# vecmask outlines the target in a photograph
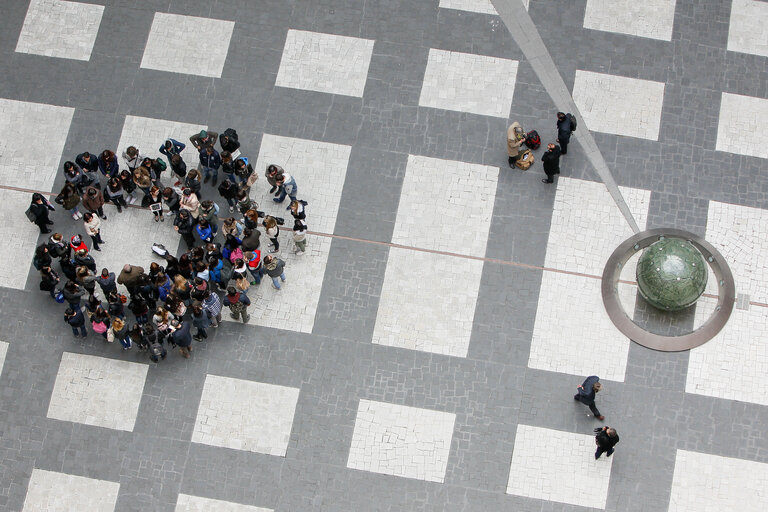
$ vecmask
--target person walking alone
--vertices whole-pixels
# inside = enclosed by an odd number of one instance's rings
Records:
[[[604,427],[594,429],[597,448],[595,454],[595,459],[598,460],[604,451],[609,458],[614,452],[614,447],[619,441],[619,436],[614,428],[606,426]]]
[[[577,387],[577,392],[574,396],[574,400],[579,401],[588,406],[595,417],[601,421],[605,419],[604,417],[597,408],[595,402],[595,396],[602,388],[601,384],[598,376],[590,376],[585,379],[582,385]]]

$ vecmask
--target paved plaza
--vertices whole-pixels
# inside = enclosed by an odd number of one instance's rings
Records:
[[[768,510],[768,147],[763,141],[768,108],[768,3],[764,0],[513,0],[518,17],[530,16],[546,46],[528,56],[515,44],[491,0],[12,0],[4,2],[0,33],[0,314],[0,511],[166,511],[298,512],[319,511],[546,511],[675,512]],[[55,196],[64,183],[61,165],[83,151],[124,150],[131,144],[153,158],[168,136],[188,144],[182,155],[189,166],[198,160],[187,137],[203,129],[237,128],[242,150],[261,176],[250,194],[268,213],[289,218],[284,205],[272,204],[263,172],[268,163],[279,164],[295,177],[309,217],[308,253],[295,256],[288,229],[280,235],[288,280],[279,292],[265,283],[248,291],[253,304],[248,325],[228,319],[185,359],[174,349],[160,365],[97,338],[73,339],[62,309],[39,290],[31,253],[43,239],[24,215],[32,190]],[[590,130],[640,228],[678,227],[704,237],[722,252],[734,274],[738,302],[725,329],[702,347],[680,353],[658,353],[635,344],[614,327],[601,304],[600,277],[611,251],[633,233],[591,165],[579,140]],[[544,144],[554,140],[556,106],[529,62],[548,51],[582,116],[554,184],[545,186],[540,158],[526,173],[507,165],[505,130],[513,120],[539,132]],[[119,214],[109,205],[97,266],[150,265],[154,241],[177,253],[183,246],[168,221],[160,225],[138,207]],[[594,373],[605,385],[597,400],[604,424],[572,398],[577,385]],[[635,258],[625,270],[618,290],[623,307],[638,318],[648,314],[633,282]],[[593,427],[615,427],[622,438],[613,457],[594,460]],[[711,295],[680,321],[688,329],[700,325],[715,308]],[[82,223],[57,210],[54,229],[68,235],[83,231]],[[202,195],[226,204],[208,184]]]

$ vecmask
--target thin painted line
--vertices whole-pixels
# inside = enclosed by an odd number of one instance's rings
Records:
[[[385,242],[322,232],[307,231],[308,234],[323,237],[381,246],[452,257],[496,264],[545,272],[549,272],[598,280],[603,277],[584,273],[535,265],[506,260],[470,255],[459,253],[424,248],[389,242]],[[4,185],[0,185],[0,189],[11,190],[28,193],[38,192],[44,195],[52,196],[52,193],[23,188]],[[750,301],[749,305],[768,308],[768,304]],[[619,283],[637,286],[637,281],[619,280]],[[716,299],[719,296],[705,293],[701,296]],[[127,205],[134,208],[146,209],[137,205]],[[291,228],[282,228],[287,231]]]

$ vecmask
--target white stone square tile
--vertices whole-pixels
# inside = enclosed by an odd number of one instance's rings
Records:
[[[221,77],[235,23],[231,21],[156,12],[152,24],[140,67],[148,69],[217,78]]]
[[[391,247],[390,250],[372,339],[373,343],[460,357],[467,357],[483,265],[483,261],[462,259],[456,257]]]
[[[213,375],[208,374],[206,378],[198,410],[191,441],[208,445],[280,456],[285,456],[287,449],[300,390],[295,388]]]
[[[768,509],[768,497],[764,491],[768,486],[768,464],[740,459],[682,450],[677,450],[669,507],[668,512],[726,511],[735,510],[742,512],[762,512]]]
[[[490,225],[493,212],[499,169],[496,167],[409,155],[392,239],[393,243],[422,248],[484,257]]]
[[[658,141],[665,87],[665,83],[593,72],[577,70],[574,83],[573,98],[583,117],[587,128],[593,131]]]
[[[180,236],[173,228],[173,218],[166,209],[164,222],[154,222],[154,216],[148,209],[134,208],[124,208],[122,213],[117,213],[117,209],[111,205],[105,205],[104,210],[108,218],[101,221],[101,237],[104,243],[100,245],[101,251],[91,251],[97,266],[97,273],[106,268],[118,275],[125,264],[141,266],[148,273],[150,264],[154,261],[165,267],[166,262],[151,251],[152,243],[162,243],[172,254],[177,255],[181,240]],[[88,247],[92,249],[92,243],[80,221],[78,221],[79,231]],[[137,190],[137,205],[141,200],[142,192]],[[118,285],[123,294],[128,292],[122,285]],[[97,293],[102,293],[97,285]]]
[[[765,228],[768,222],[768,210],[725,203],[710,200],[707,224],[706,239],[718,249],[729,264],[735,280],[736,292],[749,294],[750,300],[768,304],[768,233]]]
[[[583,24],[584,28],[650,38],[659,40],[670,41],[673,29],[676,0],[647,0],[640,2],[629,0],[587,0]]]
[[[47,414],[49,418],[127,431],[133,431],[144,387],[148,365],[94,356],[63,352]]]
[[[0,244],[0,260],[7,262],[21,262],[20,266],[11,264],[0,265],[0,286],[21,290],[25,289],[27,277],[27,269],[31,267],[32,260],[40,232],[36,224],[30,223],[24,213],[30,204],[32,194],[4,188],[0,188],[0,236],[2,240],[13,241],[13,243]],[[49,218],[54,220],[62,213],[56,212],[50,212]],[[39,281],[34,281],[33,290],[37,293],[37,285]],[[48,299],[47,292],[38,292],[43,295]],[[55,205],[60,210],[60,205]],[[64,215],[69,215],[65,211]]]
[[[454,52],[431,48],[429,52],[428,60],[419,101],[420,106],[505,118],[509,117],[516,81],[518,61],[480,55]]]
[[[295,246],[292,240],[292,218],[286,209],[289,199],[281,204],[274,203],[264,173],[268,165],[274,163],[281,166],[296,179],[298,187],[298,197],[307,201],[308,226],[310,231],[330,234],[334,230],[351,150],[349,146],[265,134],[254,167],[260,178],[251,189],[251,195],[259,204],[261,209],[269,214],[286,218],[286,225],[280,234],[280,252],[278,256],[286,261],[286,271],[287,280],[279,291],[273,288],[269,277],[265,276],[261,285],[251,287],[248,293],[253,305],[249,308],[250,324],[308,333],[312,332],[332,239],[326,236],[307,234],[307,253],[300,255],[294,255]],[[262,254],[267,255],[269,240],[262,234]],[[224,314],[224,319],[230,321],[229,314]]]
[[[732,0],[727,48],[730,51],[745,53],[768,57],[768,25],[766,21],[768,17],[768,2],[757,0]]]
[[[545,260],[545,267],[588,274],[594,276],[602,276],[605,264],[617,246],[633,234],[610,194],[603,183],[560,177],[557,181],[557,188]],[[641,230],[645,229],[650,198],[650,191],[619,186],[621,192]]]
[[[349,96],[359,97],[363,96],[374,45],[374,40],[290,29],[288,32],[276,81],[276,86]]]
[[[259,175],[259,179],[252,188],[251,197],[259,203],[261,209],[270,214],[286,218],[286,222],[292,227],[292,218],[287,210],[289,198],[282,204],[274,203],[264,174],[269,164],[278,164],[295,178],[298,188],[298,198],[308,201],[307,220],[310,231],[333,234],[351,152],[351,146],[295,138],[264,134],[261,144],[258,158],[254,164],[254,169]]]
[[[557,272],[545,271],[543,273],[530,351],[528,367],[582,376],[599,375],[602,379],[623,382],[626,368],[630,340],[618,331],[607,315],[602,300],[599,279]],[[633,311],[637,288],[627,284],[619,284],[619,293],[622,297],[622,301],[631,316]],[[610,354],[609,358],[600,354]]]
[[[2,371],[6,357],[9,344],[7,342],[1,341],[0,342],[0,373],[2,373]]]
[[[162,157],[168,164],[168,158],[160,154],[159,149],[167,138],[172,138],[185,144],[186,148],[182,151],[181,155],[189,169],[198,167],[199,161],[199,156],[196,150],[189,140],[190,136],[207,129],[205,125],[126,115],[116,153],[122,170],[126,166],[121,155],[130,145],[138,148],[141,155],[153,158]],[[164,174],[169,176],[171,172],[169,168]]]
[[[686,392],[719,398],[768,405],[768,347],[765,342],[768,337],[768,307],[751,306],[748,310],[734,309],[727,324],[712,340],[690,351],[686,383]],[[709,316],[715,299],[702,298],[697,305],[697,314],[699,314],[699,304],[703,304],[701,315]]]
[[[18,101],[0,98],[0,185],[50,192],[57,173],[62,172],[59,163],[74,112],[73,108]],[[34,133],[36,146],[33,152],[25,145],[19,143],[19,134]]]
[[[440,0],[439,7],[443,8],[459,10],[484,14],[497,15],[497,12],[490,0]],[[529,0],[521,0],[525,8],[529,9]]]
[[[761,158],[768,158],[768,149],[761,139],[756,134],[762,132],[762,123],[768,115],[768,99],[732,94],[723,92],[721,96],[721,101],[716,146],[716,150]]]
[[[444,481],[452,440],[456,414],[368,400],[360,400],[347,464],[349,468],[402,477],[442,483]]]
[[[246,505],[237,503],[214,499],[184,494],[179,494],[175,512],[269,512],[273,512],[272,509]]]
[[[24,512],[47,512],[51,511],[70,512],[112,512],[115,508],[120,486],[117,482],[96,479],[38,469],[33,469],[29,483],[23,509]]]
[[[612,458],[604,456],[597,460],[593,459],[596,448],[593,436],[518,424],[507,489],[507,494],[600,509],[605,509],[612,465]]]
[[[16,52],[70,59],[89,61],[98,32],[104,8],[103,6],[85,3],[57,0],[31,0],[16,47]]]
[[[290,231],[282,230],[280,236],[280,257],[286,262],[285,271],[287,281],[281,284],[282,290],[273,289],[271,278],[265,274],[260,285],[253,285],[247,292],[252,305],[247,309],[250,316],[248,324],[307,333],[312,332],[326,267],[330,251],[332,239],[326,236],[307,235],[306,254],[294,255],[295,246]],[[269,254],[267,245],[270,241],[262,234],[262,257]],[[229,309],[225,308],[223,315],[223,321],[240,322],[231,319]]]

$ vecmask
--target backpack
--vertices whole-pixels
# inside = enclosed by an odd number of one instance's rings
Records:
[[[570,122],[571,126],[571,132],[575,132],[577,128],[577,122],[576,117],[569,113],[567,116]]]
[[[238,141],[238,136],[236,131],[232,128],[227,128],[221,135],[226,136],[233,140]]]
[[[541,144],[541,140],[539,135],[537,131],[533,130],[528,132],[526,136],[525,145],[532,150],[535,150],[539,148]]]
[[[535,160],[534,156],[530,149],[526,149],[515,162],[516,166],[523,171],[524,171],[531,167]]]

